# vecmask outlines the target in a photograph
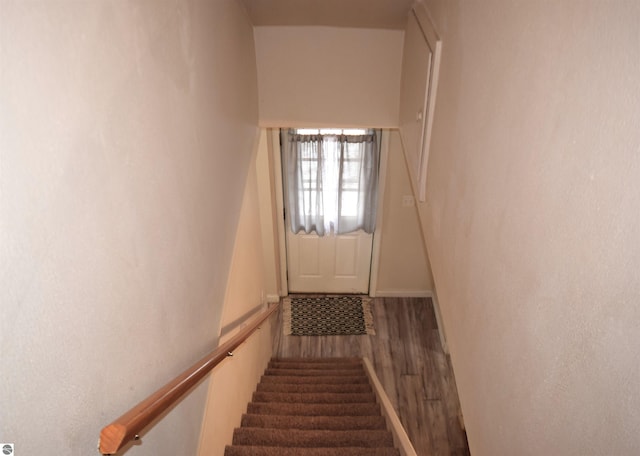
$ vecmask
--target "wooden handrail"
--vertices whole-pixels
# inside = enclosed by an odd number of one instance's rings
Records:
[[[277,310],[278,304],[270,306],[253,319],[236,335],[203,358],[170,382],[155,392],[107,426],[103,428],[100,434],[99,447],[100,453],[108,455],[115,453],[132,440],[136,440],[139,433],[148,425],[174,404],[217,365],[240,345],[268,318]]]

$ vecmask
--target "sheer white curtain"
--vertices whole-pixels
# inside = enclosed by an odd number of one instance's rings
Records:
[[[320,134],[302,134],[294,130],[282,130],[281,135],[283,154],[283,166],[287,196],[285,200],[288,219],[293,233],[303,231],[308,234],[314,231],[320,236],[327,234],[344,234],[362,229],[371,234],[375,228],[379,166],[380,130],[366,130],[361,134]]]

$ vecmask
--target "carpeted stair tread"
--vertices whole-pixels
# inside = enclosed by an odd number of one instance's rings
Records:
[[[343,383],[339,384],[317,384],[313,383],[299,384],[275,383],[261,383],[257,385],[257,392],[291,393],[368,393],[372,392],[371,386],[365,383],[357,384],[347,384]]]
[[[309,376],[318,377],[331,376],[335,377],[340,376],[352,376],[365,375],[364,370],[344,369],[285,369],[277,368],[279,369],[267,368],[264,374],[266,376]]]
[[[329,430],[372,429],[386,430],[386,423],[384,419],[381,415],[362,416],[303,416],[269,415],[243,414],[240,426],[257,428],[258,427],[278,429],[320,429]]]
[[[292,403],[338,404],[357,403],[376,402],[375,394],[371,393],[290,393],[262,392],[254,392],[252,402],[269,402]]]
[[[401,456],[397,449],[388,447],[382,448],[356,448],[352,447],[330,448],[302,448],[298,447],[292,448],[252,446],[227,446],[225,452],[225,456]]]
[[[268,368],[275,369],[326,369],[331,370],[335,369],[342,370],[350,370],[363,371],[362,363],[337,363],[329,362],[319,363],[297,362],[272,361],[268,364]]]
[[[332,365],[345,367],[354,366],[362,366],[362,360],[358,358],[351,358],[347,359],[341,358],[282,358],[278,359],[274,358],[269,361],[269,367],[277,365],[299,365],[309,367],[309,366]]]
[[[279,403],[257,403],[251,402],[247,408],[247,413],[258,414],[289,415],[329,416],[353,416],[376,415],[380,414],[380,410],[379,405],[374,403],[352,404],[301,404]]]
[[[332,357],[316,358],[294,357],[291,358],[272,358],[270,362],[298,363],[317,364],[327,363],[342,364],[358,364],[362,365],[362,358],[350,358]]]
[[[262,376],[261,383],[274,383],[297,384],[369,384],[369,380],[366,375],[348,376],[324,376],[321,378],[317,378],[310,376],[284,376],[273,375],[269,376]]]
[[[234,431],[233,445],[225,448],[225,456],[401,456],[393,446],[393,438],[387,427],[361,359],[354,358],[345,359],[333,358],[311,359],[305,358],[291,359],[272,359],[264,373],[242,419],[241,426]]]
[[[279,429],[247,428],[242,427],[235,429],[233,437],[233,445],[245,445],[291,447],[364,447],[368,448],[377,447],[393,447],[393,437],[387,430],[313,430]]]

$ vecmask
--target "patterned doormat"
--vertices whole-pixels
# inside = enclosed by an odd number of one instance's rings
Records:
[[[367,297],[355,296],[323,296],[321,297],[302,297],[284,298],[283,303],[283,330],[285,335],[308,336],[335,335],[375,335],[371,305],[371,299]]]

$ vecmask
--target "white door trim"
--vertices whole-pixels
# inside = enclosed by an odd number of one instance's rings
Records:
[[[276,195],[277,225],[277,229],[279,242],[280,260],[280,296],[288,296],[287,263],[286,234],[284,220],[284,202],[280,139],[279,129],[268,128],[268,138],[272,138],[269,142],[273,152],[273,164],[274,168],[273,172]]]
[[[380,166],[379,170],[377,208],[376,227],[374,231],[373,241],[369,289],[369,295],[375,298],[377,291],[377,285],[379,269],[380,251],[382,236],[382,227],[385,191],[386,185],[386,177],[388,162],[389,140],[390,142],[389,130],[382,130],[380,157]]]

